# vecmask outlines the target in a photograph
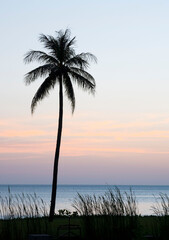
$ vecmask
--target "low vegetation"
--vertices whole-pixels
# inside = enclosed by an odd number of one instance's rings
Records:
[[[100,215],[113,216],[134,216],[138,215],[138,208],[135,196],[131,190],[128,194],[126,191],[123,195],[117,187],[113,190],[110,189],[103,194],[105,195],[98,195],[100,196],[92,195],[94,196],[88,195],[83,195],[78,193],[77,196],[74,201],[72,206],[75,208],[79,215],[86,216],[91,216],[96,215],[96,216]]]
[[[72,212],[65,209],[60,209],[56,215],[53,222],[49,222],[48,215],[49,206],[40,198],[35,194],[17,194],[13,195],[9,190],[8,196],[4,197],[0,196],[0,239],[17,240],[28,239],[28,234],[48,234],[56,238],[59,236],[59,227],[65,225],[70,227],[70,231],[73,231],[76,235],[75,228],[71,230],[71,226],[78,226],[78,229],[81,229],[81,234],[78,232],[79,239],[95,239],[99,240],[103,239],[108,240],[122,240],[120,239],[130,240],[139,239],[137,240],[145,239],[144,236],[151,236],[155,239],[164,240],[169,239],[169,197],[164,194],[160,194],[160,198],[158,198],[156,205],[152,207],[152,216],[140,216],[135,195],[133,193],[131,189],[129,193],[121,193],[119,189],[115,188],[114,190],[107,190],[104,194],[99,196],[93,195],[85,195],[77,194],[72,205],[76,211]]]

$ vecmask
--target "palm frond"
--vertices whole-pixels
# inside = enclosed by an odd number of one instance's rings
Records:
[[[59,45],[61,48],[65,46],[70,40],[70,35],[71,33],[69,29],[67,29],[64,31],[61,30],[56,33],[58,33],[57,40],[59,44]]]
[[[79,54],[83,59],[87,61],[91,61],[95,63],[97,63],[97,59],[96,56],[88,52],[87,53],[83,53]]]
[[[45,48],[49,50],[51,55],[54,56],[58,61],[59,59],[59,55],[60,47],[57,39],[52,36],[47,36],[43,34],[40,34],[39,40],[43,43]]]
[[[56,32],[58,36],[58,39],[61,39],[62,37],[66,38],[65,37],[69,39],[70,39],[71,32],[70,29],[66,29],[65,31],[61,30],[57,31]]]
[[[33,115],[34,111],[34,110],[38,102],[42,100],[43,98],[49,94],[49,89],[50,91],[53,87],[54,89],[55,83],[56,85],[57,78],[54,78],[50,76],[46,78],[37,91],[32,100],[31,107],[31,111]]]
[[[56,32],[56,37],[48,35],[41,34],[39,38],[40,41],[48,51],[48,53],[41,51],[30,50],[26,54],[24,58],[24,62],[27,63],[34,61],[42,62],[44,65],[38,67],[29,72],[25,76],[25,83],[29,85],[31,82],[35,81],[38,77],[42,77],[46,78],[42,84],[37,91],[32,101],[31,108],[32,114],[38,102],[44,98],[48,94],[50,89],[54,87],[55,84],[58,80],[58,76],[62,76],[65,92],[68,98],[71,103],[72,109],[72,114],[75,108],[75,96],[73,88],[72,81],[74,81],[78,86],[91,93],[95,93],[95,81],[91,74],[89,74],[86,70],[89,66],[89,62],[92,61],[97,62],[97,58],[92,54],[90,52],[77,54],[76,55],[74,47],[75,41],[75,37],[70,38],[70,30],[66,29],[65,31],[60,31]]]
[[[65,63],[66,66],[71,67],[78,67],[82,69],[86,69],[90,66],[89,65],[88,61],[85,60],[81,58],[80,53],[79,55],[73,56],[73,57],[68,59]]]
[[[73,45],[75,45],[76,40],[75,42],[76,37],[74,37],[68,42],[67,47],[68,48],[69,48]]]
[[[76,67],[72,67],[71,66],[70,71],[72,71],[78,74],[92,82],[95,86],[96,85],[95,80],[91,74],[90,74],[86,71],[82,69]]]
[[[70,30],[67,29],[65,32],[61,31],[55,33],[57,33],[57,37],[55,38],[52,36],[47,36],[43,34],[41,34],[39,39],[44,45],[44,47],[50,50],[50,53],[51,55],[56,57],[59,62],[64,62],[73,55],[76,53],[74,53],[74,49],[72,46],[74,43],[75,38],[74,38],[70,40]]]
[[[65,89],[65,91],[66,95],[71,103],[72,109],[72,113],[74,112],[75,106],[75,96],[73,88],[70,77],[69,76],[66,72],[63,77],[63,81]]]
[[[75,54],[74,52],[74,48],[71,47],[70,32],[69,28],[64,31],[66,32],[60,31],[58,33],[57,39],[59,47],[58,58],[60,61],[62,63],[66,61],[68,59],[73,55]],[[73,45],[73,41],[72,39],[72,43]]]
[[[39,40],[44,44],[44,47],[50,50],[52,50],[59,47],[59,45],[57,39],[56,39],[52,36],[48,35],[48,36],[44,34],[40,34]]]
[[[89,67],[89,60],[96,62],[97,62],[97,58],[92,54],[88,53],[82,53],[77,55],[76,55],[71,58],[67,60],[65,64],[70,67],[80,67],[80,68],[85,70],[86,69]]]
[[[51,64],[47,64],[40,66],[29,72],[25,75],[25,81],[26,85],[28,85],[32,82],[34,81],[39,77],[44,77],[51,72],[52,66]]]
[[[63,59],[64,63],[69,59],[75,56],[75,51],[73,47],[71,46],[75,44],[75,37],[71,39],[71,40],[66,42],[64,51],[64,55]]]
[[[76,82],[78,86],[82,88],[90,93],[94,94],[95,92],[95,84],[94,84],[88,80],[88,79],[81,75],[73,71],[71,71],[68,73],[72,80]]]
[[[39,62],[52,63],[54,64],[55,63],[57,64],[58,62],[56,58],[55,57],[45,53],[45,52],[33,50],[28,51],[25,55],[24,60],[25,63],[29,63],[36,60],[37,61]]]

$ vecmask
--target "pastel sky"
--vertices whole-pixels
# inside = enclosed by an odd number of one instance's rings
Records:
[[[83,92],[75,86],[76,100],[76,109],[72,116],[69,102],[64,98],[64,121],[59,170],[59,184],[169,184],[169,13],[169,0],[163,0],[87,0],[83,1],[71,0],[32,0],[26,1],[20,0],[10,1],[1,1],[0,14],[1,18],[0,25],[1,33],[0,44],[1,48],[0,61],[1,70],[0,107],[0,184],[34,184],[51,184],[54,153],[56,138],[58,111],[58,91],[57,87],[51,92],[50,96],[42,101],[38,106],[32,117],[29,105],[38,87],[44,79],[39,79],[30,86],[24,86],[24,74],[36,67],[38,63],[24,65],[23,56],[29,49],[44,50],[38,39],[40,33],[55,35],[55,31],[62,29],[71,28],[72,37],[76,36],[76,52],[90,52],[98,57],[98,65],[91,64],[89,71],[95,78],[97,85],[95,97]]]

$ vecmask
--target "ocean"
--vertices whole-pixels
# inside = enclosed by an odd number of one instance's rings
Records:
[[[160,186],[150,185],[119,185],[117,186],[122,193],[127,192],[131,189],[136,197],[138,203],[139,213],[142,215],[153,215],[152,206],[156,205],[156,201],[159,200],[159,194],[161,193],[169,195],[169,186],[167,185]],[[78,193],[83,194],[87,194],[91,195],[95,194],[96,196],[104,194],[105,191],[109,189],[113,189],[116,187],[113,185],[58,185],[57,197],[56,204],[56,210],[63,209],[67,209],[71,211],[74,210],[72,206],[73,201],[77,194]],[[32,194],[36,193],[37,196],[43,199],[45,203],[50,204],[51,190],[51,185],[0,185],[0,196],[3,197],[8,196],[8,191],[9,187],[12,195],[19,194]]]

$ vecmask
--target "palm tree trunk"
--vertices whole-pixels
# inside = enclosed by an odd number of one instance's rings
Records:
[[[55,155],[54,161],[53,174],[52,192],[51,197],[51,203],[50,208],[49,221],[52,221],[54,216],[55,207],[56,199],[57,186],[58,172],[58,167],[59,157],[60,149],[61,139],[62,131],[63,113],[63,90],[62,81],[62,77],[60,77],[59,86],[59,113],[58,128],[57,139]]]

